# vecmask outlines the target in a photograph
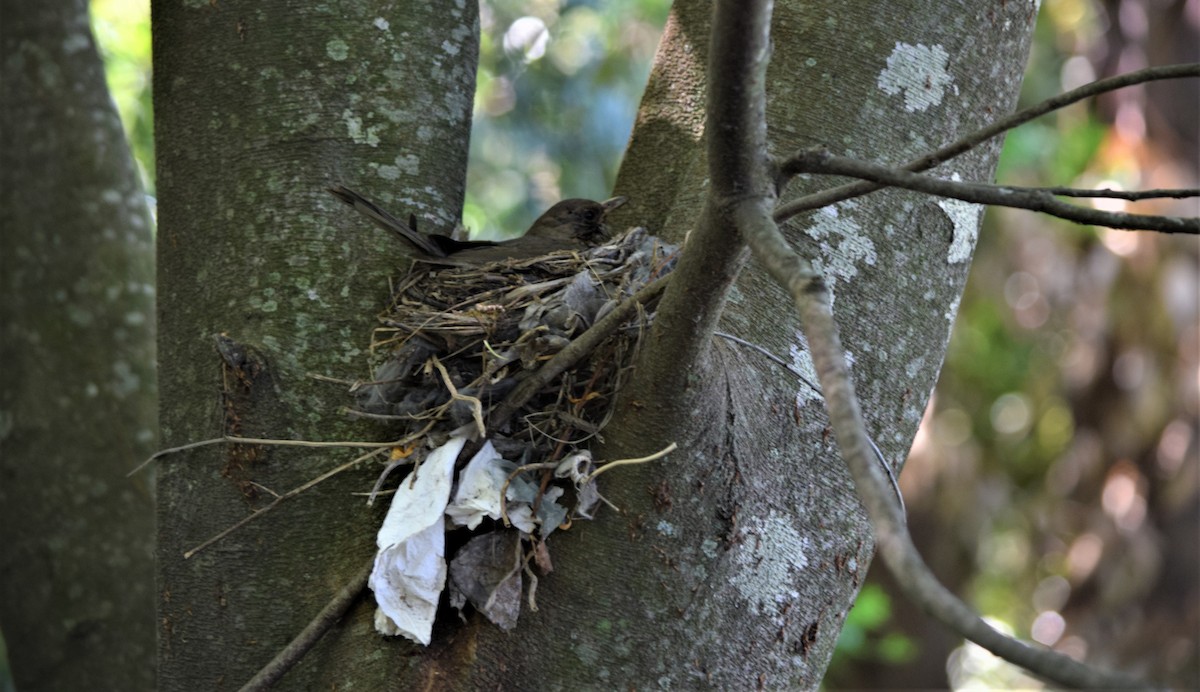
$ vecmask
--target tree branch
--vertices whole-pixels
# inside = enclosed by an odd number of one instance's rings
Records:
[[[631,384],[631,399],[643,402],[653,413],[657,428],[677,431],[681,423],[692,420],[689,401],[677,392],[700,393],[692,384],[710,347],[729,290],[747,256],[744,242],[736,233],[729,214],[734,204],[752,192],[773,191],[774,182],[763,166],[767,130],[761,112],[750,117],[739,108],[735,91],[743,89],[765,94],[765,66],[770,31],[759,13],[718,5],[715,11],[719,17],[723,9],[730,15],[721,23],[714,21],[708,68],[710,84],[706,114],[708,172],[711,182],[696,228],[692,230],[661,300],[648,342],[650,346],[642,353]],[[638,427],[651,419],[646,414],[619,413],[613,427]],[[712,136],[716,132],[744,134],[749,143]],[[749,5],[760,6],[766,0],[753,0]]]
[[[935,151],[901,166],[904,170],[914,172],[927,170],[963,153],[994,137],[1042,115],[1105,92],[1133,85],[1152,81],[1200,76],[1200,63],[1190,63],[1149,68],[1097,81],[1051,98],[999,120]],[[774,221],[781,223],[803,212],[820,208],[881,189],[882,185],[866,182],[856,182],[828,189],[801,197],[778,207],[774,212]],[[781,189],[796,172],[781,166],[778,184]]]
[[[1044,189],[952,181],[831,154],[824,150],[811,150],[797,153],[784,162],[783,168],[797,172],[833,174],[863,179],[880,185],[896,187],[977,203],[1026,209],[1041,212],[1076,223],[1130,230],[1149,230],[1171,233],[1200,234],[1200,218],[1184,218],[1111,212],[1083,207],[1058,200],[1052,193]],[[1082,190],[1067,190],[1074,196],[1086,196]],[[1166,191],[1174,194],[1188,191]]]
[[[345,614],[366,588],[368,579],[374,564],[373,558],[343,586],[304,629],[249,681],[241,688],[241,692],[255,692],[270,689],[315,646],[327,631],[331,629]]]
[[[644,286],[633,295],[624,300],[582,334],[514,388],[489,417],[488,424],[493,429],[502,425],[548,383],[594,351],[597,346],[611,335],[641,307],[653,300],[665,289],[673,274],[667,274]]]
[[[1138,191],[1132,191],[1114,190],[1109,188],[1099,189],[1086,189],[1063,187],[1042,187],[1034,189],[1056,196],[1079,198],[1107,198],[1131,201],[1140,201],[1154,199],[1183,199],[1195,197],[1200,197],[1200,189],[1195,188],[1175,189],[1157,189]]]

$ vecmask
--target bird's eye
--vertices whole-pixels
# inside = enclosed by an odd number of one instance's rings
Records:
[[[589,221],[593,221],[597,219],[599,214],[597,210],[593,208],[589,208],[584,211],[584,216],[585,220]]]

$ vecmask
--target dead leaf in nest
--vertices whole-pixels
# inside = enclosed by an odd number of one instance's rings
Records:
[[[547,547],[545,541],[535,541],[533,548],[533,560],[543,574],[550,574],[553,570],[553,566],[549,552]]]
[[[466,600],[505,632],[516,626],[519,614],[522,589],[520,535],[517,531],[505,530],[474,536],[451,560],[449,569],[452,602]]]

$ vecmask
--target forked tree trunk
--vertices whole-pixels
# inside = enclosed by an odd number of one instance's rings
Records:
[[[341,440],[373,434],[335,416],[343,391],[308,379],[306,373],[343,374],[356,368],[373,315],[385,300],[387,240],[333,231],[337,217],[320,189],[328,182],[376,181],[396,194],[395,204],[452,219],[459,209],[474,58],[471,14],[408,8],[404,17],[345,10],[338,16],[266,6],[242,13],[220,4],[191,9],[162,5],[155,13],[162,219],[163,417],[168,445],[211,436],[224,428],[245,434]],[[510,635],[474,619],[439,629],[429,650],[375,636],[365,601],[284,681],[294,689],[328,685],[385,688],[816,687],[872,554],[871,539],[848,476],[826,432],[818,393],[752,350],[717,340],[677,392],[629,388],[601,452],[608,457],[641,455],[675,440],[682,448],[666,461],[607,475],[605,492],[625,513],[608,512],[550,541],[557,570],[540,582],[538,613],[526,613]],[[166,686],[240,683],[269,658],[370,555],[376,515],[347,494],[371,483],[365,470],[325,484],[185,562],[178,555],[264,503],[250,480],[282,493],[345,457],[236,448],[190,454],[164,463],[160,488],[162,653]],[[776,10],[768,119],[778,155],[823,143],[835,152],[899,163],[982,125],[1014,104],[1036,11],[1032,3],[908,1],[881,5],[784,2]],[[904,457],[937,374],[973,247],[981,210],[889,190],[789,223],[792,241],[826,272],[872,434],[893,465]],[[701,211],[706,170],[700,138],[709,2],[678,5],[617,188],[635,199],[625,218],[678,241]],[[724,314],[724,329],[806,369],[807,361],[789,301],[751,262],[739,281]],[[225,372],[210,339],[218,330],[255,349],[262,364]],[[988,180],[999,148],[999,141],[943,168],[966,179]],[[650,339],[640,367],[646,373],[679,366]],[[819,189],[829,181],[805,180],[794,191]]]

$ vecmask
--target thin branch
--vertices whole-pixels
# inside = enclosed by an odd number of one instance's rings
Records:
[[[930,169],[975,147],[992,138],[1042,115],[1094,96],[1124,87],[1152,81],[1200,76],[1200,62],[1148,68],[1096,81],[1051,98],[999,120],[933,152],[900,166],[904,170],[915,172]],[[776,222],[781,223],[803,212],[820,208],[881,189],[880,185],[867,182],[856,182],[809,194],[779,206],[773,213]],[[781,167],[780,187],[796,173]]]
[[[728,333],[718,331],[714,332],[714,336],[720,337],[755,351],[769,360],[798,378],[804,384],[814,391],[819,392],[819,386],[808,379],[805,375],[781,358],[762,346]]]
[[[288,446],[310,448],[364,448],[368,449],[385,448],[401,444],[401,442],[323,441],[291,440],[260,438],[252,438],[233,436],[221,436],[161,450],[147,458],[125,475],[131,477],[154,461],[169,455],[198,448],[224,443],[230,443],[267,446]]]
[[[1200,197],[1200,189],[1195,188],[1175,189],[1158,189],[1135,191],[1114,190],[1109,188],[1099,189],[1086,189],[1063,187],[1042,187],[1034,189],[1056,196],[1079,198],[1107,198],[1131,201],[1139,201],[1155,199],[1182,199]]]
[[[937,620],[991,652],[1052,681],[1073,687],[1094,688],[1143,687],[1142,681],[1116,674],[1099,671],[1051,650],[1036,648],[997,632],[939,582],[919,556],[904,525],[899,507],[890,499],[882,469],[869,459],[871,446],[852,385],[824,283],[807,262],[793,252],[770,217],[769,209],[761,203],[756,209],[746,204],[738,218],[739,229],[750,243],[755,254],[774,278],[788,289],[799,310],[839,448],[851,472],[859,496],[870,517],[881,557],[906,595]]]
[[[637,458],[631,458],[615,460],[611,461],[596,469],[591,474],[587,476],[584,482],[591,482],[600,474],[612,468],[627,465],[646,463],[659,459],[676,450],[678,447],[677,443],[673,442],[661,450],[650,455]]]
[[[822,173],[858,178],[886,186],[892,186],[975,203],[1024,209],[1041,212],[1076,223],[1130,230],[1149,230],[1170,233],[1200,234],[1200,218],[1185,218],[1112,212],[1080,206],[1057,200],[1053,194],[1040,188],[1003,186],[953,181],[835,155],[823,150],[810,150],[795,154],[785,162],[784,167],[809,173]],[[1086,191],[1070,190],[1075,194]]]
[[[374,564],[373,558],[348,583],[343,586],[304,629],[249,681],[241,688],[241,692],[257,692],[271,688],[315,646],[325,633],[334,627],[349,610],[365,589]]]
[[[353,459],[275,498],[271,503],[247,516],[184,553],[183,557],[188,560],[197,553],[264,515],[277,506],[322,482],[349,469],[389,448],[381,447]]]
[[[705,360],[712,348],[712,338],[731,289],[747,257],[744,243],[733,230],[728,214],[734,202],[749,191],[774,190],[774,181],[753,161],[766,149],[766,124],[736,109],[738,89],[765,93],[765,65],[769,47],[769,27],[753,9],[768,3],[764,0],[749,0],[744,7],[716,6],[716,13],[729,13],[723,22],[714,21],[707,68],[709,83],[705,116],[705,132],[735,133],[748,139],[747,143],[707,135],[707,169],[711,183],[695,227],[689,230],[685,247],[660,303],[644,350],[640,355],[626,395],[655,411],[654,425],[647,425],[648,419],[630,407],[622,407],[613,421],[641,444],[660,445],[669,441],[661,431],[676,430],[694,420],[691,398],[705,396],[692,380],[701,379],[708,387],[720,378],[705,378],[698,373],[711,364]]]
[[[489,424],[494,428],[501,426],[518,410],[553,379],[583,359],[633,315],[634,311],[653,300],[665,289],[672,275],[668,274],[646,285],[618,305],[514,388],[500,405],[496,407],[489,417]]]
[[[714,335],[728,340],[751,349],[759,353],[799,379],[802,383],[814,391],[820,393],[820,388],[817,384],[812,382],[803,374],[787,363],[783,359],[761,346],[727,333],[717,331]],[[906,508],[902,493],[895,473],[878,446],[869,435],[868,440],[877,459],[887,475],[900,508],[902,517],[906,517]]]
[[[479,438],[485,438],[486,430],[482,416],[482,402],[476,397],[460,394],[454,385],[446,369],[437,357],[433,356],[431,360],[432,365],[437,369],[441,376],[443,383],[451,395],[452,400],[462,401],[468,404],[471,408],[473,418]]]

